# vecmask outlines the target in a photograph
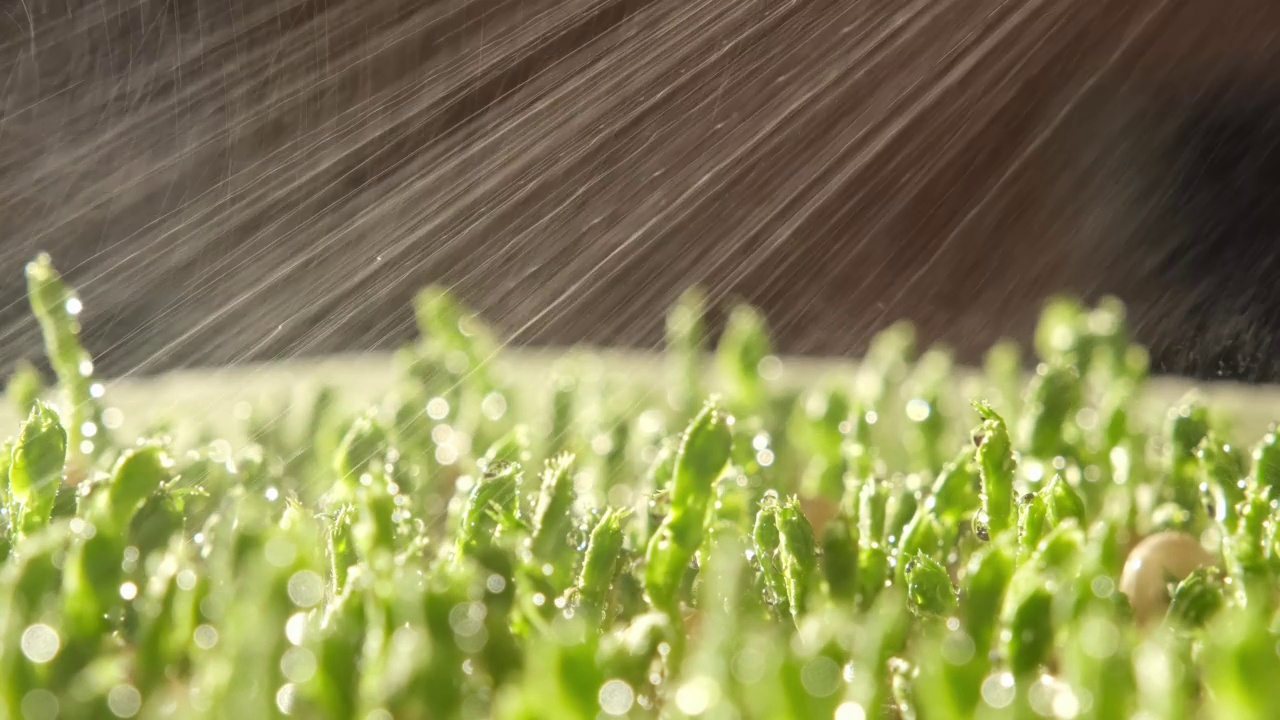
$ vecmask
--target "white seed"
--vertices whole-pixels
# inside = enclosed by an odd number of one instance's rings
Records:
[[[1169,587],[1170,577],[1176,583],[1184,579],[1197,569],[1215,564],[1215,559],[1194,536],[1182,532],[1166,531],[1145,538],[1132,549],[1125,563],[1118,587],[1128,598],[1133,609],[1135,619],[1140,625],[1162,616],[1170,602]]]

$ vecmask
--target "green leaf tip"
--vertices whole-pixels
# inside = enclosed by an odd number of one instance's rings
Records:
[[[48,524],[63,477],[66,464],[68,435],[56,410],[45,401],[35,401],[12,449],[8,477],[8,493],[11,504],[11,516],[18,519],[16,524],[24,534]]]

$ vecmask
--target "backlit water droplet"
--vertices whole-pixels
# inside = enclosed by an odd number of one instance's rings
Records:
[[[717,682],[712,678],[705,676],[698,676],[684,683],[676,692],[674,698],[676,705],[681,712],[690,715],[698,715],[705,712],[719,702],[721,690]]]
[[[492,421],[499,420],[507,411],[507,402],[505,397],[501,394],[497,392],[491,392],[481,401],[481,410],[485,417]]]
[[[59,702],[57,696],[45,689],[34,689],[24,695],[20,704],[20,710],[24,720],[54,720],[59,715]]]
[[[1006,672],[989,675],[983,682],[981,686],[981,694],[984,701],[993,708],[1000,709],[1007,707],[1013,702],[1015,692],[1014,679],[1012,674]]]
[[[281,658],[280,665],[281,673],[289,680],[294,683],[304,683],[310,680],[315,674],[317,667],[317,662],[314,654],[306,647],[294,646],[285,651]]]
[[[300,645],[304,642],[307,623],[307,618],[306,613],[300,612],[294,614],[286,621],[285,628],[285,634],[290,643],[294,645]]]
[[[20,639],[20,647],[24,655],[33,663],[42,664],[50,661],[56,656],[60,648],[60,638],[56,630],[48,625],[40,623],[29,626],[23,633]]]
[[[208,650],[212,648],[217,644],[218,636],[216,629],[209,625],[203,624],[194,629],[193,636],[193,642],[201,649]]]
[[[426,412],[429,417],[434,420],[442,420],[448,415],[450,407],[448,401],[441,397],[436,397],[429,400],[426,405]]]
[[[861,705],[855,702],[849,701],[838,706],[834,714],[834,720],[866,720],[866,711]]]
[[[601,687],[598,694],[598,701],[601,709],[606,715],[617,716],[622,716],[630,711],[635,701],[635,694],[631,686],[621,679],[613,679],[605,682]]]
[[[925,400],[918,398],[913,398],[906,405],[906,414],[909,419],[914,422],[922,422],[928,418],[932,411],[930,404]]]
[[[279,688],[276,694],[275,699],[277,707],[281,713],[287,715],[291,713],[293,708],[296,695],[296,687],[291,683],[283,685]]]
[[[178,573],[175,580],[179,588],[185,591],[192,590],[196,585],[198,578],[195,572],[189,569],[184,569]]]
[[[310,570],[300,570],[290,577],[287,588],[290,599],[300,607],[310,607],[315,605],[323,599],[324,591],[324,581],[318,574]]]
[[[139,712],[142,704],[142,698],[140,693],[133,685],[123,684],[114,687],[109,691],[107,699],[108,707],[113,714],[121,718],[131,718]]]

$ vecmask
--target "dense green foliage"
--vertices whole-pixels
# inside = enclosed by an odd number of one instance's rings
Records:
[[[1276,612],[1280,443],[1271,432],[1248,451],[1192,396],[1158,419],[1135,416],[1133,399],[1146,378],[1145,353],[1129,342],[1121,306],[1054,302],[1036,334],[1034,371],[1024,376],[1018,347],[993,348],[974,404],[957,401],[956,372],[943,348],[917,353],[909,326],[890,327],[850,376],[817,377],[799,390],[781,385],[763,320],[748,307],[735,309],[714,349],[707,344],[701,296],[691,292],[668,314],[670,368],[663,387],[644,389],[606,379],[589,353],[568,353],[556,377],[513,379],[493,370],[500,344],[476,318],[444,291],[424,291],[416,307],[422,338],[398,354],[399,389],[380,406],[350,415],[328,390],[289,415],[301,422],[271,422],[271,407],[250,415],[242,447],[211,437],[196,447],[179,447],[162,432],[137,440],[109,436],[109,399],[79,341],[79,301],[43,256],[27,267],[32,307],[42,326],[57,384],[47,389],[28,365],[9,383],[9,398],[27,419],[0,451],[0,717],[604,718],[615,717],[816,718],[1280,718],[1280,616]],[[1140,539],[1163,529],[1190,533],[1214,561],[1156,579],[1157,605],[1140,607],[1121,591],[1127,553]]]

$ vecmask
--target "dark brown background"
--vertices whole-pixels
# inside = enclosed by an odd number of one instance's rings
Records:
[[[740,297],[766,310],[785,352],[860,353],[872,332],[901,317],[917,321],[925,339],[949,342],[970,360],[1000,335],[1024,336],[1046,295],[1119,293],[1163,370],[1274,379],[1271,343],[1280,325],[1274,293],[1277,177],[1269,152],[1280,135],[1271,79],[1280,59],[1280,7],[1264,0],[1165,2],[1149,0],[811,0],[807,2],[656,0],[280,0],[145,0],[133,3],[29,0],[0,19],[0,237],[0,366],[31,352],[35,332],[22,298],[21,267],[36,251],[47,250],[86,296],[86,339],[108,375],[392,346],[411,334],[410,297],[423,283],[446,282],[517,342],[656,345],[666,304],[689,283],[704,283],[720,305]]]

